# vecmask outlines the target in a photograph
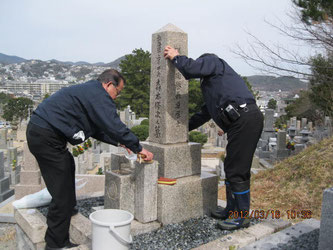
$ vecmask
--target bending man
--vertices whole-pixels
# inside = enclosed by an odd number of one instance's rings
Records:
[[[47,188],[52,197],[47,217],[47,223],[48,227],[45,235],[46,249],[63,249],[78,246],[69,241],[69,229],[71,216],[78,212],[74,210],[76,205],[75,184],[75,166],[73,157],[67,148],[67,142],[75,145],[84,142],[87,138],[92,137],[104,142],[114,145],[122,144],[135,153],[141,153],[149,160],[153,159],[153,154],[142,148],[137,137],[122,123],[118,115],[114,101],[124,87],[125,80],[120,73],[112,69],[105,71],[95,80],[62,89],[44,100],[33,113],[27,128],[27,140],[30,151],[36,158]]]
[[[164,57],[171,60],[173,64],[182,74],[187,79],[200,78],[201,88],[205,103],[200,112],[191,117],[189,124],[189,131],[197,128],[212,118],[215,122],[223,131],[227,133],[228,144],[226,150],[226,158],[224,164],[224,168],[226,176],[226,182],[227,205],[224,210],[219,209],[211,214],[223,220],[217,224],[222,229],[235,229],[249,226],[249,219],[244,218],[249,211],[250,203],[250,170],[254,153],[263,128],[263,117],[256,104],[255,99],[247,87],[244,81],[225,61],[213,54],[205,54],[194,60],[185,56],[179,55],[178,51],[170,46],[166,46],[164,53]],[[235,215],[234,211],[238,211],[239,217],[229,218],[229,215]]]

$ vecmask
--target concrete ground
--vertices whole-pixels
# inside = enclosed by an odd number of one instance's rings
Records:
[[[5,249],[12,250],[16,249],[16,237],[15,224],[9,223],[0,223],[0,249]]]

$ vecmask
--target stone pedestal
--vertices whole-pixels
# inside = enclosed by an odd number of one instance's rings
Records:
[[[131,162],[123,155],[113,154],[112,156],[114,167],[116,163],[119,168],[108,172],[106,172],[105,187],[105,199],[104,208],[122,209],[131,212],[138,221],[144,223],[150,222],[157,219],[157,190],[158,168],[158,164],[156,161],[151,164],[141,164],[137,162]]]
[[[142,144],[146,149],[150,151],[154,154],[154,158],[159,164],[159,177],[174,178],[196,175],[201,173],[201,145],[198,143],[189,143],[167,144],[160,144],[149,142],[143,142]]]
[[[205,214],[210,214],[211,211],[216,209],[217,205],[217,197],[218,177],[212,174],[204,173],[201,176],[199,175],[181,178],[177,179],[177,183],[173,186],[163,185],[158,185],[158,221],[164,224],[176,223],[193,218],[202,216]]]

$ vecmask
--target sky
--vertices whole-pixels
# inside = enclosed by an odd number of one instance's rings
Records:
[[[240,74],[246,76],[258,73],[232,52],[236,48],[237,44],[246,49],[251,42],[247,31],[268,43],[278,42],[286,46],[291,45],[290,40],[280,34],[264,21],[266,20],[275,24],[281,20],[286,23],[291,22],[288,16],[292,7],[292,0],[171,0],[167,1],[149,0],[36,0],[0,0],[0,53],[22,57],[26,59],[35,59],[46,60],[55,59],[63,61],[86,61],[91,63],[102,62],[110,62],[138,48],[151,51],[151,38],[152,34],[167,24],[172,23],[188,34],[188,52],[190,57],[195,58],[207,52],[216,54],[225,60]]]

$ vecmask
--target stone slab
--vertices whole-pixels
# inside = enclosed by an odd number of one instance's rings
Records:
[[[247,245],[240,249],[244,250],[257,249],[265,250],[269,250],[273,248],[278,248],[278,244],[285,244],[287,243],[295,237],[297,238],[302,235],[306,233],[308,233],[314,230],[319,228],[320,224],[320,221],[313,219],[308,219],[287,228],[262,239]]]
[[[162,224],[156,221],[145,223],[138,222],[137,220],[133,220],[131,224],[131,232],[132,236],[135,236],[154,231],[160,228]]]
[[[0,150],[0,179],[4,177],[5,176],[4,174],[5,170],[4,161],[4,152],[1,152]]]
[[[134,202],[135,206],[135,210],[134,214],[135,218],[140,222],[145,223],[155,221],[157,218],[157,191],[158,169],[158,163],[159,162],[155,161],[151,164],[141,164],[136,161],[135,168],[135,174],[134,172],[135,180],[135,200]]]
[[[265,220],[258,224],[253,225],[248,228],[238,230],[233,233],[223,236],[218,239],[193,249],[198,250],[216,250],[220,249],[224,250],[235,249],[239,249],[239,247],[243,247],[256,241],[264,238],[268,235],[283,229],[291,224],[290,222],[281,220]],[[281,221],[277,223],[274,221]]]
[[[15,186],[15,199],[20,199],[25,196],[31,194],[35,193],[41,190],[42,189],[42,185],[26,185],[18,184],[16,185]]]
[[[201,145],[197,143],[187,143],[171,144],[165,145],[149,142],[142,142],[143,147],[150,151],[154,154],[154,160],[159,162],[159,177],[174,178],[184,177],[189,176],[196,175],[201,173]]]
[[[16,223],[15,219],[13,214],[5,213],[0,213],[0,223]]]
[[[326,189],[324,190],[322,204],[321,220],[320,227],[319,246],[319,250],[329,249],[329,248],[333,246],[333,205],[332,207],[333,201],[333,186],[332,188]]]
[[[177,223],[188,219],[202,216],[205,214],[210,214],[211,210],[215,210],[217,206],[217,199],[218,177],[216,175],[203,172],[201,176],[191,176],[177,179],[177,183],[171,186],[158,184],[158,221],[164,224]]]
[[[70,232],[70,236],[73,241],[78,244],[90,244],[92,239],[92,230],[91,221],[81,214],[79,212],[76,216],[72,216],[71,221],[69,232]]]
[[[113,172],[105,172],[105,197],[104,206],[107,210],[107,208],[120,209],[128,211],[134,215],[135,210],[134,205],[135,195],[134,191],[135,187],[135,183],[132,175],[130,171],[125,170],[117,173]]]
[[[45,241],[36,243],[33,243],[21,228],[19,225],[15,225],[16,232],[16,236],[17,250],[44,250],[45,248]]]
[[[44,238],[47,227],[46,222],[46,218],[36,209],[15,209],[14,212],[14,217],[17,223],[23,231],[34,244],[40,242],[44,242]]]
[[[20,184],[25,185],[40,185],[41,183],[41,175],[40,170],[29,171],[25,170],[20,172]]]
[[[129,161],[125,156],[124,154],[120,153],[112,153],[111,156],[111,171],[115,170],[119,170],[121,165],[121,164],[125,163],[128,164],[129,162]]]

